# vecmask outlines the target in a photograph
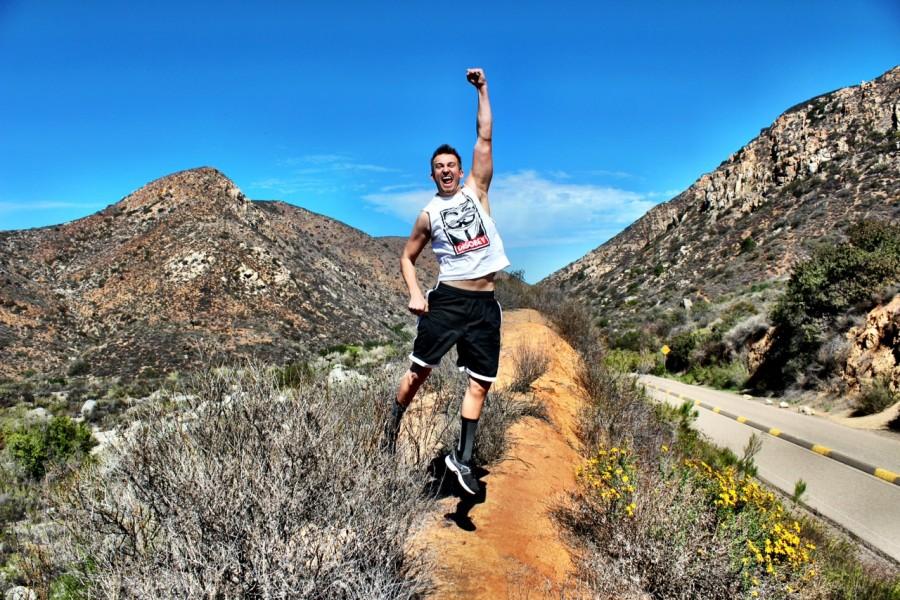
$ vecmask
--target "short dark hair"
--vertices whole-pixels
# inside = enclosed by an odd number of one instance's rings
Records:
[[[461,158],[457,150],[448,144],[442,144],[433,152],[429,166],[429,172],[433,173],[433,163],[435,157],[441,154],[451,154],[455,156],[461,168],[462,164]]]

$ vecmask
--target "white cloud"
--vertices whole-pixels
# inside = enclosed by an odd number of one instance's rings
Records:
[[[599,244],[641,216],[657,203],[644,195],[617,188],[553,181],[533,171],[524,171],[494,178],[490,194],[492,212],[498,223],[506,245],[511,248],[541,247],[561,244],[588,243]],[[421,209],[434,193],[434,189],[422,188],[393,193],[385,192],[366,195],[363,199],[379,211],[396,216],[411,223]]]

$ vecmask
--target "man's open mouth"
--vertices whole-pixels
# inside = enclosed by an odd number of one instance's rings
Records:
[[[452,183],[453,179],[451,175],[448,175],[443,177],[442,176],[441,181],[444,183]]]

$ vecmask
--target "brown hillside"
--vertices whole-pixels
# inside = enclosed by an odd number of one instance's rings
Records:
[[[402,238],[376,238],[331,219],[282,202],[248,200],[233,182],[215,169],[205,167],[176,173],[152,182],[100,212],[63,225],[0,234],[0,376],[16,378],[26,368],[42,372],[65,371],[76,361],[82,361],[90,373],[134,375],[148,368],[158,371],[196,367],[207,352],[227,354],[230,359],[251,355],[275,362],[286,362],[331,345],[390,339],[410,323],[398,266]],[[436,280],[434,258],[428,253],[419,262],[422,281]]]
[[[757,282],[785,277],[797,261],[808,256],[810,248],[824,239],[839,238],[845,226],[859,219],[896,220],[900,215],[900,67],[896,67],[875,80],[820,96],[789,109],[752,141],[672,200],[656,207],[617,236],[546,279],[544,283],[567,290],[581,298],[614,328],[625,328],[656,320],[688,299],[693,301],[715,299]]]

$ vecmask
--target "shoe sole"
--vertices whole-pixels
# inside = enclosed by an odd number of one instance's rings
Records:
[[[455,474],[460,485],[465,491],[471,495],[475,495],[478,493],[471,489],[464,483],[461,472],[456,466],[451,459],[448,454],[445,458],[445,463],[448,468]]]

